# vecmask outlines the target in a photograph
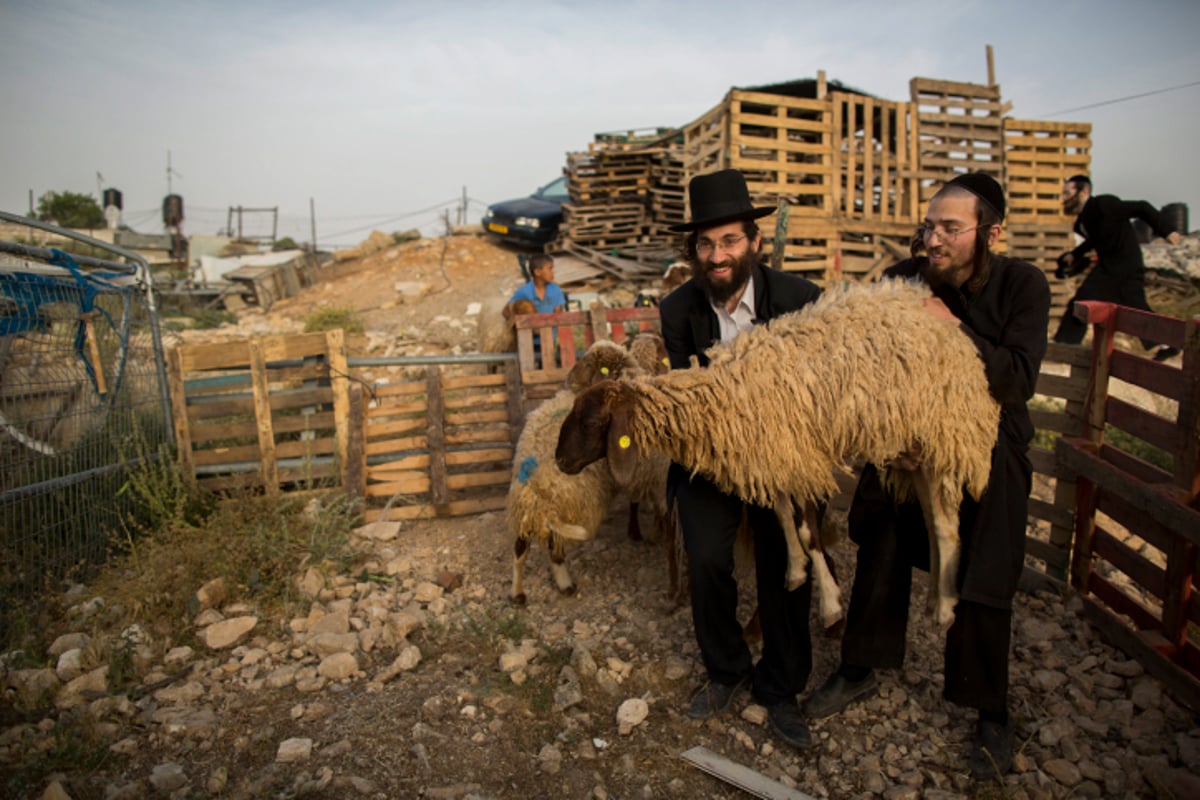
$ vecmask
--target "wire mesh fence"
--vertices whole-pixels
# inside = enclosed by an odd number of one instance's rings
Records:
[[[156,457],[172,442],[161,343],[148,268],[133,255],[112,248],[135,262],[124,263],[0,241],[0,629],[14,612],[87,572],[87,568],[104,560],[135,514],[133,493],[125,491],[130,469],[146,458]]]

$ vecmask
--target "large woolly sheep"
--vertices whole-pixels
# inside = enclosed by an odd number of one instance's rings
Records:
[[[833,472],[860,458],[882,467],[885,485],[898,497],[917,495],[931,535],[930,601],[937,623],[947,629],[954,619],[958,552],[957,520],[964,489],[979,498],[987,484],[1000,409],[989,393],[982,363],[971,341],[954,326],[936,318],[922,308],[930,290],[916,283],[888,280],[827,292],[819,301],[709,349],[710,365],[627,382],[605,382],[582,393],[564,423],[555,457],[561,470],[570,474],[606,456],[619,484],[640,451],[654,448],[749,502],[775,507],[788,537],[790,587],[804,580],[805,557],[791,520],[795,507],[831,497],[837,490]],[[840,615],[840,606],[822,558],[813,559],[826,625]],[[888,467],[898,457],[919,450],[924,458],[914,471]]]

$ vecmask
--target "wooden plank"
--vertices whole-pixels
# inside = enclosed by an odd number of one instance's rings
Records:
[[[1110,376],[1136,385],[1176,401],[1182,401],[1185,396],[1184,391],[1187,386],[1187,381],[1183,379],[1183,370],[1168,364],[1160,363],[1122,351],[1114,350],[1110,365]]]
[[[363,498],[365,494],[366,472],[365,447],[365,409],[364,390],[362,384],[355,382],[349,386],[349,403],[348,408],[349,422],[346,452],[346,464],[343,479],[343,489],[352,498]]]
[[[1128,617],[1138,630],[1156,630],[1160,628],[1161,622],[1155,611],[1149,608],[1137,599],[1127,594],[1120,588],[1094,570],[1089,577],[1088,592],[1117,613]]]
[[[384,482],[374,482],[375,478],[372,474],[368,473],[368,483],[366,487],[366,497],[389,497],[396,494],[405,494],[409,495],[422,494],[431,491],[432,483],[429,475],[424,473],[413,473],[406,477],[391,480]]]
[[[1119,449],[1103,442],[1099,448],[1099,456],[1101,460],[1112,465],[1130,476],[1135,480],[1148,484],[1169,484],[1171,479],[1170,473],[1155,466],[1124,450]]]
[[[416,450],[425,449],[427,445],[427,436],[418,436],[378,441],[368,441],[365,449],[367,456],[380,456],[393,453],[401,453]]]
[[[1165,572],[1131,549],[1106,531],[1098,530],[1093,542],[1093,555],[1103,558],[1134,581],[1138,587],[1147,591],[1161,600],[1166,594]]]
[[[1026,554],[1045,563],[1047,567],[1047,573],[1053,576],[1064,573],[1069,564],[1069,553],[1050,543],[1030,537],[1025,538],[1025,548]]]
[[[1123,497],[1136,509],[1151,516],[1172,529],[1193,544],[1200,544],[1200,512],[1187,507],[1179,502],[1160,486],[1144,484],[1118,468],[1100,459],[1086,448],[1093,448],[1083,440],[1062,438],[1057,444],[1056,452],[1060,464],[1071,474],[1088,479],[1105,489]]]
[[[478,472],[452,475],[448,476],[447,481],[449,488],[455,490],[476,489],[482,487],[507,487],[511,480],[511,469],[482,472]]]
[[[349,451],[350,431],[352,420],[350,405],[349,369],[346,356],[344,332],[341,328],[326,332],[326,350],[325,357],[328,370],[328,379],[332,387],[335,436],[335,450],[338,461],[342,486],[348,486],[351,479]]]
[[[445,453],[444,458],[445,463],[450,466],[460,466],[481,463],[487,463],[497,461],[510,461],[514,451],[507,447],[497,448],[472,450],[464,451],[452,451]]]
[[[430,474],[432,500],[434,504],[443,504],[448,501],[448,492],[446,480],[445,421],[444,397],[441,387],[441,369],[432,365],[426,368],[426,381],[428,404],[427,428],[428,447],[431,455]]]
[[[192,444],[184,384],[184,376],[180,347],[167,351],[168,371],[168,386],[172,412],[172,423],[174,427],[178,459],[182,473],[186,481],[194,484],[196,478],[192,458]]]
[[[268,494],[276,494],[279,489],[278,467],[275,456],[275,445],[272,424],[269,389],[266,372],[266,354],[262,346],[262,340],[256,338],[249,341],[250,360],[256,420],[257,426],[262,480]]]
[[[778,783],[755,771],[701,746],[696,746],[682,753],[680,757],[697,768],[755,796],[767,800],[816,800],[812,796]]]
[[[1119,619],[1096,602],[1084,596],[1082,614],[1101,634],[1103,638],[1138,661],[1151,676],[1163,683],[1172,696],[1195,712],[1200,714],[1200,678],[1173,663],[1149,643],[1148,639],[1131,630]]]
[[[1107,402],[1106,422],[1150,444],[1168,454],[1172,454],[1178,445],[1179,431],[1174,423],[1147,411],[1138,406],[1110,395]]]
[[[380,509],[369,509],[364,512],[364,519],[368,522],[383,520],[391,521],[398,520],[431,519],[438,517],[466,515],[505,509],[506,495],[502,493],[497,495],[450,502],[442,506],[426,504],[392,507],[385,516]]]

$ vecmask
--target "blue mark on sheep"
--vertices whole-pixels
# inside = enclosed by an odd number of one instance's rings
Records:
[[[520,484],[527,484],[537,467],[537,459],[533,456],[527,456],[520,464],[517,478]]]

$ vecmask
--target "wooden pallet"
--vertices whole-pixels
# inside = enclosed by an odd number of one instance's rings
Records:
[[[999,87],[914,77],[910,82],[910,99],[916,110],[917,168],[916,178],[920,181],[920,203],[927,202],[940,185],[958,173],[970,171],[989,173],[1003,184],[1003,115],[1005,111]]]
[[[834,92],[831,97],[832,113],[832,161],[835,178],[832,187],[832,207],[835,214],[848,218],[878,219],[908,221],[916,218],[919,193],[915,176],[916,141],[911,132],[913,128],[913,104],[905,102],[893,102],[855,94]]]
[[[1006,118],[1004,122],[1005,172],[1010,221],[1024,223],[1044,222],[1052,225],[1067,221],[1061,210],[1061,193],[1063,182],[1074,174],[1089,174],[1091,158],[1091,124],[1084,123],[1035,121]]]

